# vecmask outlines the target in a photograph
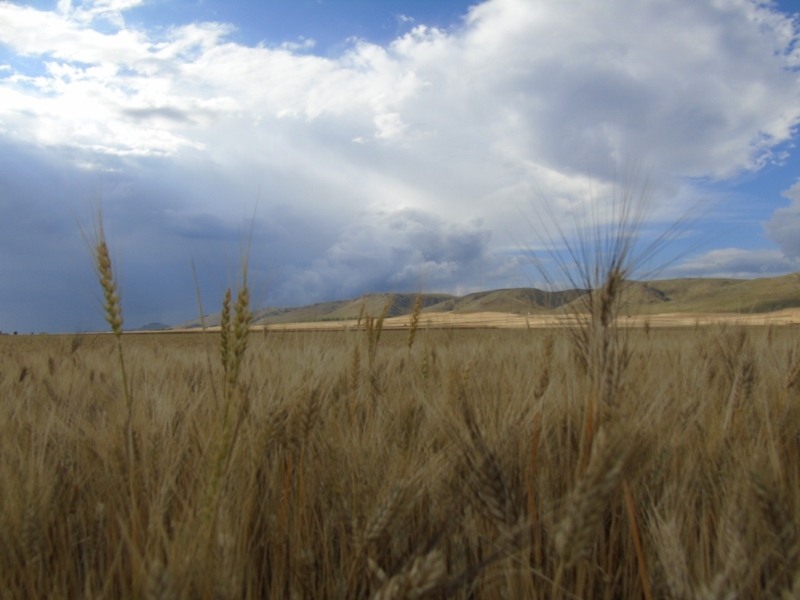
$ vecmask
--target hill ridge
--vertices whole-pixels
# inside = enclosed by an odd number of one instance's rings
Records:
[[[624,313],[642,315],[668,313],[766,313],[800,306],[800,272],[776,277],[751,279],[715,278],[685,278],[644,281],[629,280],[625,282],[622,298]],[[479,291],[461,296],[442,293],[423,293],[423,313],[462,313],[495,312],[522,315],[540,315],[579,310],[580,297],[588,293],[588,289],[572,289],[548,291],[533,287],[522,287]],[[363,307],[364,314],[379,315],[390,296],[389,317],[405,316],[412,313],[417,293],[392,293],[384,292],[363,294],[354,298],[317,303],[296,307],[268,307],[254,311],[253,324],[258,325],[349,320],[357,319]],[[188,329],[200,327],[200,318],[176,325],[172,329]],[[220,313],[204,316],[205,326],[219,326]]]

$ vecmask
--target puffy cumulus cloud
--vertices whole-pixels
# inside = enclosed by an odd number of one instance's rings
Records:
[[[448,32],[420,25],[385,48],[359,41],[340,57],[328,58],[299,53],[297,48],[244,47],[225,40],[229,25],[204,22],[176,28],[159,36],[121,26],[112,34],[95,30],[80,15],[120,14],[138,0],[99,0],[77,7],[63,0],[59,12],[45,12],[8,3],[0,5],[1,40],[20,54],[53,57],[44,76],[30,78],[21,73],[4,79],[3,120],[27,135],[47,142],[80,143],[81,137],[95,137],[95,149],[176,154],[186,143],[202,144],[210,120],[245,116],[268,128],[270,118],[295,118],[311,122],[327,116],[340,120],[327,143],[346,143],[355,138],[395,143],[424,156],[480,145],[482,158],[514,162],[524,169],[532,163],[607,177],[622,156],[642,156],[665,171],[688,176],[724,176],[762,164],[775,144],[788,139],[800,115],[797,77],[789,70],[799,64],[794,22],[760,3],[614,0],[610,2],[490,0],[471,8],[462,27]],[[138,129],[142,123],[155,125],[154,131],[126,138],[121,131]],[[52,133],[57,108],[65,111],[60,133]],[[25,127],[42,116],[47,123],[39,128]]]
[[[797,79],[791,69],[798,64],[798,50],[792,45],[797,33],[792,20],[772,12],[768,7],[745,2],[569,2],[530,2],[499,0],[480,4],[470,11],[464,31],[454,36],[420,26],[391,46],[398,54],[416,65],[419,76],[430,85],[421,111],[432,130],[443,133],[446,120],[434,116],[441,113],[472,124],[497,152],[522,164],[535,162],[566,170],[606,175],[622,157],[640,156],[667,172],[688,176],[725,177],[741,169],[755,168],[767,158],[775,142],[788,139],[798,119]]]
[[[791,200],[790,206],[777,209],[765,226],[767,234],[772,241],[778,245],[784,255],[796,261],[800,259],[800,181],[783,193],[783,196]]]
[[[781,275],[800,269],[800,260],[796,257],[789,257],[779,250],[770,249],[748,250],[733,248],[712,250],[687,260],[680,265],[669,269],[665,273],[664,277],[713,277],[736,278],[769,277]]]
[[[5,132],[49,145],[64,144],[119,154],[175,154],[184,146],[203,147],[209,125],[227,117],[229,123],[243,117],[266,128],[277,118],[298,118],[310,121],[323,116],[350,117],[341,124],[337,144],[354,137],[345,131],[350,127],[355,132],[371,131],[380,138],[392,138],[402,131],[402,120],[393,106],[418,86],[415,75],[379,47],[361,43],[337,61],[296,53],[297,48],[244,47],[223,40],[231,26],[213,23],[199,23],[171,29],[159,39],[125,27],[109,34],[92,29],[67,10],[62,15],[5,3],[0,4],[0,40],[20,55],[45,57],[46,74],[31,76],[14,71],[2,81],[3,118]]]
[[[164,275],[194,252],[209,252],[214,241],[227,240],[259,199],[255,230],[267,237],[258,250],[271,295],[287,303],[423,285],[439,288],[509,285],[516,263],[507,256],[532,232],[521,215],[545,197],[557,218],[612,189],[618,167],[632,157],[649,167],[660,220],[670,219],[675,189],[691,199],[690,178],[725,178],[779,158],[772,154],[800,122],[800,46],[796,21],[755,0],[573,0],[487,0],[470,8],[461,23],[445,31],[416,22],[412,30],[384,47],[353,39],[338,56],[315,55],[313,43],[247,46],[231,42],[229,23],[202,23],[152,30],[128,26],[124,12],[139,0],[61,1],[53,12],[0,1],[0,40],[9,58],[0,67],[0,142],[34,148],[70,180],[113,187],[109,217],[136,264],[130,270],[144,277],[146,265]],[[18,239],[15,254],[25,254],[44,230],[31,230],[26,240],[5,236],[13,222],[5,219],[0,239]],[[0,179],[12,180],[39,167],[39,161],[15,166],[0,162]],[[773,239],[789,248],[791,235],[770,224]],[[26,201],[19,190],[2,199],[12,206]],[[56,189],[47,186],[51,204],[62,202]],[[46,203],[35,204],[40,216],[52,210]]]

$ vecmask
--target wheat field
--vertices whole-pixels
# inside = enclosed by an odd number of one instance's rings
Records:
[[[251,332],[229,297],[229,321],[220,333],[0,337],[0,596],[20,598],[767,598],[800,596],[800,352],[797,327],[712,327],[616,330],[612,326],[580,329],[440,330],[381,331],[381,318],[366,316],[352,329],[326,332]]]

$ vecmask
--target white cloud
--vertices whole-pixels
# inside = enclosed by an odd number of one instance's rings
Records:
[[[60,15],[4,3],[0,9],[3,41],[23,55],[50,55],[59,61],[83,63],[69,79],[51,71],[49,90],[57,101],[71,92],[89,102],[98,90],[121,107],[135,99],[178,108],[220,98],[234,99],[243,113],[300,117],[313,120],[328,114],[344,118],[341,135],[351,139],[364,133],[365,120],[376,138],[396,140],[417,133],[431,134],[454,150],[465,136],[474,144],[483,142],[490,157],[496,147],[522,166],[532,161],[565,170],[603,170],[623,156],[643,156],[665,170],[688,176],[725,176],[760,165],[775,144],[788,138],[800,115],[796,77],[786,69],[798,63],[791,22],[763,6],[745,2],[695,3],[615,2],[525,2],[521,0],[493,0],[472,8],[463,29],[450,33],[420,25],[385,49],[362,41],[336,60],[297,54],[312,42],[275,49],[243,47],[224,40],[231,28],[220,24],[196,24],[174,29],[162,40],[122,27],[114,34],[98,33],[74,15],[81,10],[92,14],[119,13],[137,3],[133,0],[108,1],[75,7],[65,4]]]
[[[735,278],[770,277],[782,275],[794,271],[800,270],[800,259],[787,257],[779,250],[766,249],[754,250],[747,250],[735,248],[725,248],[712,250],[688,260],[676,267],[669,269],[664,273],[663,277],[712,277]]]
[[[312,50],[316,45],[315,40],[307,38],[300,36],[299,41],[295,42],[283,42],[279,45],[283,50],[295,51]]]

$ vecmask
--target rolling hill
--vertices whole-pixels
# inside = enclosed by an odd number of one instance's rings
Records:
[[[746,280],[711,278],[693,278],[654,280],[649,282],[626,281],[623,290],[623,313],[634,315],[689,313],[734,313],[745,314],[764,313],[800,306],[800,272],[778,277]],[[432,293],[423,295],[423,313],[438,313],[449,312],[459,314],[492,312],[522,315],[538,315],[579,311],[583,305],[581,298],[589,290],[577,289],[550,292],[534,288],[514,288],[478,292],[462,296]],[[411,315],[416,297],[414,293],[381,294],[365,294],[357,298],[320,303],[299,307],[274,307],[257,310],[254,314],[254,324],[259,325],[352,320],[357,319],[363,308],[363,314],[379,315],[388,299],[390,303],[388,317]],[[187,329],[201,327],[200,318],[175,325],[174,329]],[[219,326],[220,314],[205,316],[205,327]]]

